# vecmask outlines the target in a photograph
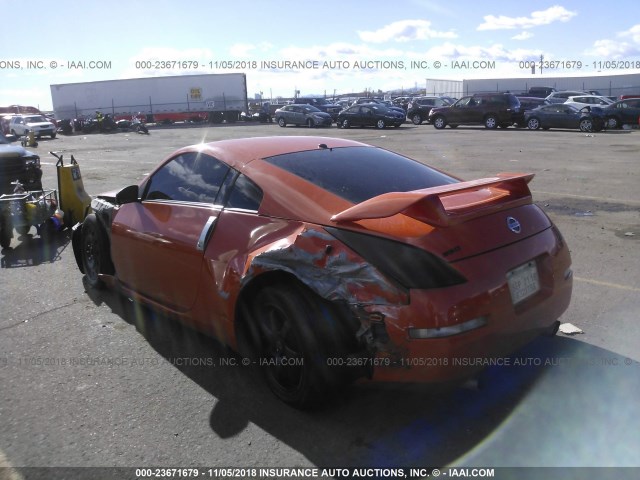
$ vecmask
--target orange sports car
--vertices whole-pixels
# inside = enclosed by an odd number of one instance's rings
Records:
[[[559,231],[543,211],[533,203],[528,185],[533,174],[499,173],[494,176],[466,182],[404,156],[377,147],[343,139],[295,136],[227,140],[185,147],[168,156],[142,183],[93,198],[93,213],[74,228],[73,245],[77,262],[91,287],[107,285],[118,288],[127,295],[214,336],[263,368],[269,386],[281,400],[301,408],[320,399],[323,393],[357,379],[392,382],[446,382],[466,378],[483,366],[485,360],[507,355],[540,334],[554,334],[572,295],[571,255]]]

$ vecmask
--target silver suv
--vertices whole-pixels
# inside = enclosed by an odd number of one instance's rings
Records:
[[[32,130],[38,139],[43,136],[50,136],[52,139],[56,137],[56,126],[48,120],[44,115],[36,114],[30,114],[28,115],[19,115],[12,117],[9,123],[9,129],[12,134],[18,137],[25,135]]]

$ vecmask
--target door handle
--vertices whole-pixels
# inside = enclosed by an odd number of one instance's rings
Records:
[[[210,237],[218,217],[216,216],[210,216],[204,226],[201,232],[196,245],[198,251],[204,251],[206,245]]]

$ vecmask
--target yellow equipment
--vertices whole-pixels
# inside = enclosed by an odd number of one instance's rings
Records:
[[[85,191],[78,163],[72,155],[70,163],[64,166],[62,155],[58,156],[53,152],[49,152],[59,160],[56,164],[57,172],[60,209],[64,214],[63,218],[65,226],[69,228],[78,222],[82,222],[90,210],[91,198]]]
[[[35,134],[33,131],[28,131],[24,136],[21,141],[21,145],[24,147],[37,147],[38,145]]]

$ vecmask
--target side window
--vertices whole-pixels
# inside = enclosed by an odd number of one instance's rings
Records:
[[[262,192],[258,186],[244,175],[240,174],[235,183],[226,205],[227,208],[237,208],[249,210],[258,211],[263,196]]]
[[[193,152],[188,152],[172,159],[158,170],[150,179],[147,184],[144,200],[169,200],[206,203],[215,203],[216,197],[225,178],[230,168],[216,159],[210,156]]]

